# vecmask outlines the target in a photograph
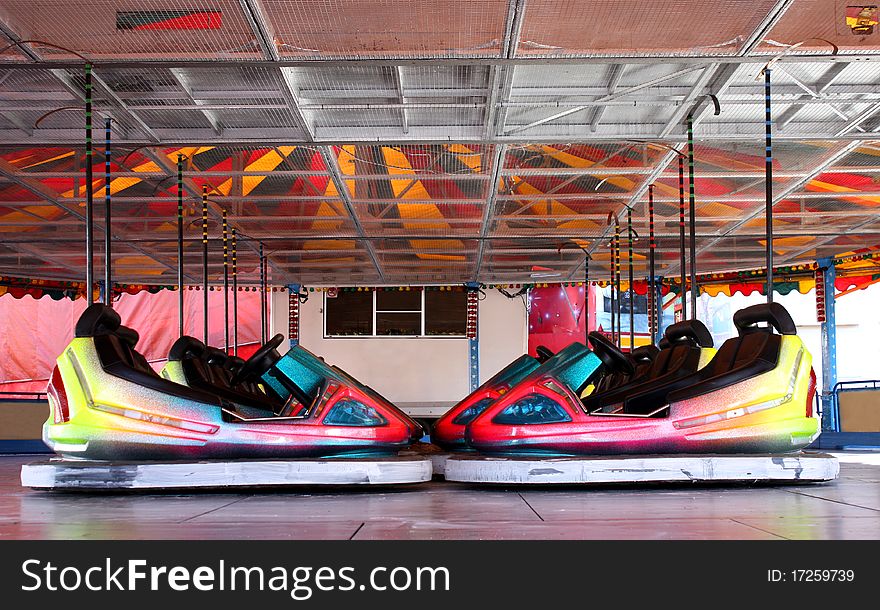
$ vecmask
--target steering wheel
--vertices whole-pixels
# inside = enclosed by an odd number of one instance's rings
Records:
[[[537,360],[541,363],[545,362],[554,356],[554,354],[551,350],[544,346],[537,346],[536,349]]]
[[[630,375],[634,373],[634,369],[632,361],[615,345],[603,335],[594,330],[589,335],[589,339],[594,351],[607,367],[614,371],[619,371]]]
[[[230,381],[231,385],[237,385],[243,381],[258,378],[268,370],[277,362],[279,358],[276,349],[284,340],[284,336],[279,333],[262,346],[243,364]]]

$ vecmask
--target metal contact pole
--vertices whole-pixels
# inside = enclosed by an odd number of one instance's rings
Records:
[[[178,324],[179,336],[184,336],[184,284],[183,280],[184,254],[184,244],[183,237],[184,233],[183,216],[183,155],[178,154],[177,159],[177,193],[178,197],[177,218],[177,279],[178,301]]]
[[[634,349],[634,296],[635,298],[634,283],[633,250],[632,208],[627,207],[627,214],[628,250],[628,278],[629,284],[628,288],[629,306],[629,328],[630,350]]]
[[[649,327],[651,339],[651,343],[656,343],[656,338],[658,334],[658,330],[659,322],[657,314],[658,309],[657,302],[657,292],[655,288],[656,279],[655,276],[655,252],[656,248],[654,218],[654,184],[648,186],[649,246],[649,267],[648,292],[650,296],[648,300],[649,309],[648,313]]]
[[[237,357],[239,344],[238,335],[238,292],[237,269],[237,233],[235,228],[232,229],[231,244],[232,270],[232,280],[233,302],[232,306],[233,326],[233,354]]]
[[[112,224],[111,199],[111,119],[106,117],[105,122],[105,203],[104,218],[105,232],[104,237],[105,257],[104,280],[104,304],[107,306],[112,306],[112,250],[111,239],[112,235],[111,228]]]
[[[765,121],[766,143],[765,170],[765,219],[766,241],[766,298],[768,303],[773,303],[773,263],[774,259],[773,244],[773,196],[772,173],[772,134],[771,111],[771,71],[768,67],[764,69],[765,78]]]
[[[697,298],[699,290],[696,280],[696,223],[695,200],[694,151],[693,126],[692,116],[689,115],[687,120],[688,142],[689,199],[689,243],[690,265],[691,319],[697,320]]]
[[[615,282],[615,249],[613,236],[610,241],[610,276],[609,287],[611,288],[610,295],[610,311],[609,309],[611,324],[611,338],[612,342],[616,343],[616,328],[615,305],[615,292],[614,288]],[[608,225],[610,226],[613,220],[613,214],[609,212],[608,219]],[[604,309],[604,296],[603,298],[603,311]]]
[[[617,296],[615,302],[615,313],[617,321],[617,345],[621,348],[622,340],[621,307],[621,280],[620,247],[620,226],[619,217],[615,216],[615,232],[614,236],[615,246],[615,290]]]
[[[265,292],[266,288],[264,248],[264,244],[261,242],[259,246],[260,270],[260,279],[261,293],[260,300],[261,322],[261,343],[265,344],[267,340],[267,314],[265,306]]]
[[[585,250],[585,257],[586,255],[584,266],[585,266],[584,281],[584,297],[585,301],[584,305],[585,327],[585,345],[588,345],[588,336],[590,331],[589,326],[589,314],[590,310],[589,303],[589,283],[590,279],[589,268],[589,263],[590,259],[589,255]]]
[[[92,188],[93,184],[93,153],[92,130],[92,65],[88,62],[85,66],[85,112],[86,124],[85,128],[86,160],[86,176],[85,180],[86,198],[86,225],[85,229],[86,251],[86,281],[85,292],[88,305],[92,305],[94,301],[94,205]]]
[[[263,261],[263,317],[266,318],[266,340],[269,341],[269,259],[264,256]]]
[[[684,174],[684,157],[679,154],[678,159],[679,187],[679,235],[680,257],[680,280],[681,292],[680,296],[682,311],[682,320],[687,319],[687,296],[686,281],[687,273],[685,249],[685,197]]]
[[[224,278],[223,289],[224,311],[224,349],[227,354],[229,353],[229,304],[228,300],[229,280],[229,262],[228,239],[228,223],[227,212],[224,208],[222,212],[222,228],[223,250],[223,270]]]
[[[209,329],[208,316],[209,312],[208,283],[208,208],[207,185],[204,185],[202,195],[202,222],[203,244],[203,298],[204,320],[204,341],[205,345],[209,345]]]

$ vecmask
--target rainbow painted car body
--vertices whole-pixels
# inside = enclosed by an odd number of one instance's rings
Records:
[[[66,457],[100,460],[185,459],[271,457],[322,457],[393,452],[408,445],[413,435],[410,425],[397,409],[373,401],[367,392],[325,378],[315,401],[296,410],[291,400],[288,412],[280,414],[235,404],[204,390],[187,387],[164,378],[154,372],[142,355],[134,350],[138,333],[121,326],[118,314],[103,305],[91,305],[77,323],[76,336],[59,357],[47,390],[51,409],[43,430],[43,439],[50,448]]]
[[[551,374],[534,375],[490,405],[466,427],[465,439],[470,446],[485,453],[567,455],[674,453],[785,453],[799,450],[813,441],[819,433],[819,417],[813,408],[815,381],[811,356],[799,337],[788,313],[778,304],[754,306],[736,313],[734,321],[741,335],[725,342],[709,362],[695,370],[653,385],[648,379],[621,401],[587,407],[574,387]],[[603,361],[592,353],[593,378],[600,376]],[[757,327],[757,322],[769,322],[770,328]]]
[[[466,426],[488,407],[514,388],[521,392],[523,387],[529,387],[530,380],[556,376],[560,382],[575,388],[583,386],[592,376],[595,358],[583,344],[574,342],[554,355],[548,354],[542,363],[528,355],[522,356],[506,367],[446,413],[434,424],[431,441],[448,450],[465,451],[472,450],[465,439]]]
[[[538,359],[526,354],[514,360],[459,402],[434,423],[431,433],[431,441],[442,448],[450,450],[470,450],[465,441],[464,436],[466,425],[476,417],[489,405],[542,364]]]

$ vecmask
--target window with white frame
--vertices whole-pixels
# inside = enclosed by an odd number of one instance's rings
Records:
[[[377,337],[400,336],[425,337],[464,337],[466,332],[467,294],[462,290],[381,290],[367,291],[339,290],[334,297],[325,292],[324,307],[324,337]]]

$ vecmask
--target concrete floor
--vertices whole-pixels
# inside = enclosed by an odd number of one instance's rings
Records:
[[[439,481],[401,490],[241,494],[202,493],[190,495],[106,495],[35,492],[19,486],[19,470],[22,463],[40,460],[38,456],[0,456],[0,539],[639,539],[880,539],[880,453],[837,453],[841,461],[841,479],[828,484],[769,486],[703,487],[692,486],[584,489],[479,488]]]

